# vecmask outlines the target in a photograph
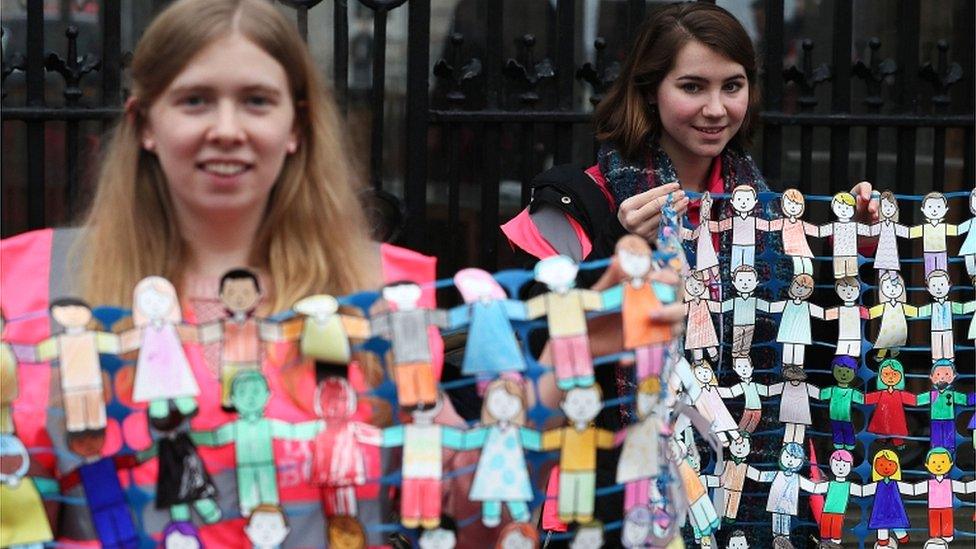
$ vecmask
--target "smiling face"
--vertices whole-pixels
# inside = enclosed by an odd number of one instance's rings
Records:
[[[298,145],[294,105],[284,67],[258,46],[238,33],[233,33],[213,42],[193,57],[148,110],[142,137],[144,148],[157,156],[165,176],[178,220],[190,219],[231,213],[261,215],[288,154],[295,151]]]
[[[733,285],[738,292],[743,293],[750,293],[757,287],[758,283],[756,273],[749,271],[741,271],[735,273],[733,280]]]
[[[843,220],[850,220],[854,215],[855,211],[855,207],[844,203],[836,199],[831,202],[831,210],[838,219]]]
[[[897,299],[902,295],[904,288],[902,281],[898,276],[884,277],[880,282],[880,291],[883,296],[888,299]]]
[[[847,386],[854,378],[856,374],[853,369],[843,366],[833,366],[833,376],[840,386]]]
[[[830,467],[832,472],[835,476],[840,478],[847,477],[850,473],[852,467],[852,463],[848,462],[838,459],[830,459]]]
[[[934,475],[945,475],[951,470],[953,465],[950,455],[946,452],[930,452],[927,457],[925,464],[927,470]]]
[[[898,208],[895,203],[885,198],[880,201],[880,213],[882,218],[887,219],[893,219],[898,212]]]
[[[736,212],[745,213],[751,212],[757,203],[756,192],[750,187],[741,188],[737,187],[732,193],[731,202],[733,208]]]
[[[161,292],[151,287],[137,294],[136,305],[148,318],[155,320],[164,319],[175,304],[173,297],[166,293]]]
[[[734,457],[742,459],[748,456],[751,450],[751,443],[749,438],[743,436],[730,442],[729,447],[729,451]]]
[[[932,220],[940,220],[944,218],[948,210],[948,206],[944,197],[932,197],[924,200],[921,207],[922,212],[927,219]]]
[[[932,296],[940,299],[945,297],[949,294],[951,283],[948,276],[943,274],[942,272],[937,271],[930,275],[927,281],[927,287],[929,292]]]
[[[858,298],[860,294],[860,286],[854,281],[842,281],[835,283],[835,290],[839,298],[845,302],[852,302]]]
[[[588,387],[582,388],[578,387],[569,390],[565,395],[560,406],[567,418],[576,423],[585,423],[593,420],[599,414],[601,407],[601,400],[599,391],[594,387]]]
[[[753,366],[750,359],[743,357],[738,357],[733,360],[733,369],[738,376],[744,379],[751,378],[753,371]]]
[[[800,203],[790,199],[788,197],[784,196],[782,200],[782,209],[784,214],[791,217],[797,217],[802,214],[804,209],[804,205]]]
[[[693,276],[690,276],[685,279],[685,289],[688,295],[695,297],[701,296],[704,292],[705,286],[703,282]]]
[[[883,456],[877,456],[874,461],[874,466],[875,470],[881,477],[888,478],[895,474],[898,470],[898,463]]]
[[[934,368],[933,368],[930,374],[930,379],[937,388],[944,388],[950,386],[955,379],[956,375],[955,369],[950,366],[939,366]]]
[[[814,290],[812,278],[807,275],[801,275],[795,276],[791,283],[789,290],[789,295],[796,299],[805,300],[811,296]]]
[[[711,159],[719,155],[740,128],[747,113],[749,100],[749,86],[744,67],[694,39],[684,45],[675,58],[672,68],[660,83],[654,100],[663,126],[659,143],[672,159],[685,161],[704,158]]]
[[[634,254],[622,249],[618,254],[618,258],[621,269],[631,278],[643,278],[649,272],[651,265],[651,259],[650,255]]]
[[[238,377],[233,381],[231,399],[234,406],[241,415],[248,415],[253,414],[260,415],[264,411],[270,396],[269,389],[261,374],[249,375],[244,378]]]
[[[898,370],[890,366],[883,366],[879,374],[882,381],[886,386],[894,387],[901,383],[902,375]]]
[[[254,511],[244,529],[247,536],[253,545],[263,547],[274,547],[280,545],[288,535],[289,529],[285,522],[284,518],[280,512],[270,512]]]
[[[802,466],[803,458],[797,455],[795,455],[789,452],[784,448],[780,455],[780,465],[783,470],[796,471]]]
[[[253,310],[257,305],[261,297],[261,294],[256,283],[251,278],[236,278],[223,281],[220,291],[220,298],[225,307],[233,313],[247,313]]]
[[[705,366],[700,364],[695,366],[694,371],[694,375],[697,381],[703,385],[704,385],[710,382],[713,376],[713,371],[709,368]]]
[[[749,549],[749,545],[745,535],[740,533],[733,536],[729,538],[728,545],[728,549]]]

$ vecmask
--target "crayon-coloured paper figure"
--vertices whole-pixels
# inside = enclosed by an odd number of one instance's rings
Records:
[[[501,523],[502,505],[506,505],[514,521],[525,522],[531,519],[529,505],[533,497],[532,486],[524,454],[524,448],[538,451],[541,447],[541,439],[538,432],[525,427],[527,405],[523,389],[517,381],[501,378],[490,383],[487,387],[482,409],[481,425],[465,434],[464,445],[466,449],[480,448],[481,450],[468,498],[471,502],[482,502],[482,521],[486,527],[494,527]]]
[[[731,459],[723,462],[723,468],[712,475],[703,475],[707,486],[716,488],[714,500],[716,509],[728,522],[736,520],[741,501],[745,480],[751,466],[746,461],[751,451],[751,441],[748,433],[744,433],[739,439],[732,441],[729,445],[729,451]]]
[[[711,430],[726,447],[731,440],[739,439],[740,435],[737,424],[729,412],[719,393],[717,385],[717,378],[714,371],[709,363],[703,360],[694,364],[693,369],[694,376],[700,387],[699,395],[693,402],[694,406],[703,417],[709,421]]]
[[[401,471],[402,477],[400,511],[402,525],[407,528],[415,528],[421,526],[426,529],[436,529],[441,521],[442,480],[443,476],[443,448],[464,449],[464,431],[434,423],[434,419],[443,407],[442,396],[438,397],[433,407],[415,409],[410,413],[414,422],[390,427],[383,430],[381,445],[385,447],[403,447],[403,453]]]
[[[4,460],[5,468],[0,473],[0,547],[38,547],[53,540],[53,536],[41,495],[33,479],[26,475],[30,466],[30,457],[26,448],[17,436],[11,433],[1,433],[0,438],[0,458]]]
[[[196,398],[199,394],[199,388],[183,348],[182,333],[182,314],[175,287],[166,278],[151,276],[138,281],[133,293],[132,310],[134,328],[121,335],[121,353],[138,349],[132,397],[134,402],[149,402],[149,417],[157,418],[166,416],[169,412],[170,400],[183,415],[190,415],[197,410]]]
[[[92,318],[91,308],[86,302],[75,298],[62,298],[52,302],[49,307],[50,316],[65,330],[39,343],[34,351],[39,362],[58,358],[66,430],[70,433],[104,429],[106,425],[106,410],[102,375],[98,353],[118,354],[121,348],[119,336],[109,333],[90,330],[86,327]]]
[[[408,408],[419,405],[432,406],[437,399],[437,381],[433,368],[433,356],[428,335],[428,328],[434,326],[445,328],[449,326],[447,310],[419,308],[422,291],[421,287],[413,282],[405,281],[385,285],[382,291],[383,300],[394,306],[394,310],[372,317],[371,330],[373,335],[386,338],[390,342],[393,359],[393,368],[399,405]]]
[[[579,526],[572,540],[569,545],[570,549],[590,549],[603,547],[604,543],[604,524],[600,521],[595,519]]]
[[[743,265],[732,271],[732,283],[738,295],[722,302],[720,311],[724,313],[731,311],[732,315],[732,357],[739,357],[748,356],[755,332],[756,310],[769,312],[769,302],[752,295],[758,285],[758,273],[754,267],[747,265]]]
[[[893,193],[888,190],[880,194],[879,202],[880,220],[869,227],[869,236],[877,237],[877,244],[873,266],[875,270],[881,271],[890,270],[900,271],[900,261],[897,238],[909,238],[909,228],[899,223],[899,208],[897,200]]]
[[[783,343],[783,364],[794,367],[802,368],[805,361],[805,347],[812,344],[811,317],[825,319],[824,309],[807,301],[814,291],[814,281],[812,275],[802,273],[794,276],[788,289],[789,299],[772,303],[768,306],[768,313],[782,313],[777,334],[777,342]]]
[[[706,280],[719,282],[719,263],[717,254],[715,249],[714,234],[711,229],[711,209],[714,202],[707,190],[701,197],[699,209],[700,221],[699,226],[692,230],[682,227],[680,231],[683,239],[696,242],[695,271],[703,273]]]
[[[733,530],[728,539],[727,549],[750,549],[750,547],[747,536],[743,530]]]
[[[856,201],[854,196],[847,192],[836,193],[831,202],[831,209],[837,220],[819,226],[819,237],[833,237],[833,264],[834,278],[857,277],[858,273],[857,257],[858,253],[858,236],[867,236],[870,232],[870,228],[853,220],[856,210]]]
[[[783,217],[769,221],[769,231],[780,231],[784,254],[792,259],[794,275],[803,274],[813,275],[812,259],[814,257],[806,236],[819,236],[819,227],[800,219],[805,211],[805,199],[802,193],[793,187],[784,191],[781,200],[781,206]]]
[[[956,405],[962,406],[967,400],[966,394],[953,389],[952,384],[955,380],[957,375],[954,362],[944,359],[940,359],[933,364],[930,373],[930,378],[934,389],[918,394],[916,398],[916,405],[921,406],[928,405],[931,422],[930,439],[931,447],[943,447],[954,453],[956,446],[955,418],[957,411]]]
[[[957,228],[958,235],[967,235],[960,247],[958,255],[964,258],[967,272],[970,278],[976,277],[976,187],[970,192],[969,203],[970,213],[974,216],[961,223]]]
[[[297,301],[292,307],[295,312],[304,316],[299,337],[299,350],[302,355],[328,364],[347,365],[351,359],[351,348],[350,339],[364,339],[370,337],[369,320],[357,316],[340,313],[338,301],[333,296],[325,294],[316,294]]]
[[[244,529],[246,536],[252,545],[253,549],[277,549],[287,537],[290,531],[284,512],[278,505],[263,503],[254,508],[250,514]]]
[[[526,303],[529,320],[546,315],[550,337],[550,345],[557,386],[564,391],[576,386],[585,387],[593,384],[593,361],[590,349],[585,313],[589,311],[598,311],[603,309],[601,294],[590,290],[574,289],[578,266],[568,256],[552,256],[538,262],[535,267],[535,279],[545,284],[551,292],[530,299]]]
[[[945,217],[948,212],[948,202],[944,195],[938,192],[930,192],[924,196],[921,205],[921,210],[925,220],[923,224],[910,227],[909,238],[922,238],[925,274],[926,278],[934,270],[939,269],[948,271],[947,242],[947,236],[956,236],[958,232],[958,226],[945,222]]]
[[[796,442],[802,444],[807,426],[813,424],[810,409],[810,398],[820,398],[820,390],[815,386],[805,381],[807,376],[804,370],[797,368],[784,370],[783,376],[786,381],[770,385],[768,391],[769,396],[781,395],[779,421],[785,424],[784,443]]]
[[[826,494],[819,526],[821,540],[840,544],[842,540],[843,524],[850,500],[851,495],[860,497],[862,493],[862,486],[851,482],[848,477],[853,466],[853,456],[847,449],[836,449],[831,455],[829,459],[830,470],[834,476],[834,480],[818,482],[814,491],[817,494]]]
[[[750,185],[739,185],[732,190],[731,197],[729,201],[734,212],[733,216],[717,222],[713,221],[709,222],[710,229],[715,232],[732,231],[732,245],[730,270],[734,272],[740,266],[755,266],[756,231],[770,231],[769,221],[756,216],[752,213],[758,202],[756,188]]]
[[[466,303],[449,311],[451,327],[468,326],[468,334],[462,366],[462,374],[475,375],[481,380],[487,381],[499,375],[512,372],[521,374],[526,368],[526,362],[510,321],[526,319],[525,304],[520,301],[508,299],[503,289],[488,272],[478,269],[471,268],[458,271],[454,277],[454,283]]]
[[[912,486],[901,481],[901,467],[898,455],[890,449],[884,449],[877,452],[872,461],[872,483],[863,487],[862,496],[866,497],[875,495],[867,528],[877,530],[878,546],[888,546],[890,536],[893,532],[899,546],[909,542],[908,531],[910,524],[901,495],[912,495],[914,491]]]
[[[14,426],[12,412],[12,405],[18,394],[18,365],[16,357],[11,345],[4,341],[0,341],[0,434],[10,434],[14,432]],[[0,313],[0,333],[3,333],[4,319]]]
[[[799,472],[806,458],[803,448],[798,442],[786,442],[780,452],[778,461],[779,471],[759,471],[749,466],[747,476],[755,481],[763,483],[771,483],[767,500],[766,510],[772,514],[772,532],[776,538],[789,538],[792,517],[796,516],[798,512],[799,491],[802,490],[812,493],[817,489],[815,483],[802,476]]]
[[[881,323],[877,337],[874,343],[874,348],[878,349],[877,359],[882,360],[890,353],[892,357],[897,356],[901,347],[906,344],[908,332],[906,317],[918,317],[918,308],[905,303],[907,291],[902,277],[897,271],[884,271],[879,278],[879,288],[883,301],[869,309],[869,319],[881,317]]]
[[[677,469],[677,476],[683,489],[688,505],[688,516],[695,540],[699,541],[709,536],[720,527],[721,521],[711,500],[708,496],[707,490],[703,481],[699,474],[697,458],[687,445],[676,436],[672,436],[669,440],[670,461],[673,467]]]
[[[868,309],[856,301],[860,295],[860,284],[855,277],[846,277],[835,280],[835,291],[842,301],[842,305],[824,310],[824,319],[828,321],[838,321],[838,338],[835,354],[856,357],[860,357],[862,337],[861,320],[870,318]]]
[[[954,314],[965,314],[965,305],[947,299],[951,286],[951,281],[948,273],[943,270],[937,269],[930,272],[926,280],[928,290],[933,299],[931,303],[918,307],[917,314],[919,318],[930,317],[931,349],[933,362],[940,359],[955,359],[954,349],[953,326]]]
[[[493,549],[538,549],[539,543],[539,535],[537,529],[529,523],[512,522],[502,528],[495,545]]]
[[[616,482],[624,485],[624,512],[649,504],[651,497],[651,485],[660,472],[660,460],[662,455],[661,440],[665,432],[664,426],[659,416],[655,415],[655,409],[658,405],[661,389],[660,383],[656,377],[649,377],[641,381],[636,392],[636,410],[639,420],[616,434],[616,442],[623,444],[616,471]]]
[[[904,445],[908,430],[904,405],[913,406],[916,402],[916,395],[905,390],[905,375],[903,365],[896,359],[886,359],[880,363],[876,384],[876,391],[867,393],[864,398],[864,403],[876,405],[867,427],[868,432],[885,437],[890,437],[891,444],[896,447],[900,447]]]
[[[864,400],[863,393],[851,387],[851,382],[856,378],[857,362],[853,357],[839,356],[832,359],[832,373],[837,385],[820,389],[819,397],[822,400],[829,400],[829,414],[834,448],[853,450],[855,445],[854,429],[851,414],[852,403],[863,404]]]
[[[685,308],[686,314],[685,349],[692,352],[693,361],[701,360],[706,350],[712,360],[718,360],[718,339],[711,313],[721,313],[721,304],[708,298],[705,276],[698,271],[685,278]]]
[[[953,457],[948,449],[941,447],[936,447],[929,450],[925,459],[925,468],[931,473],[931,478],[919,482],[913,485],[913,495],[927,494],[929,526],[929,534],[931,538],[941,538],[948,543],[954,539],[953,499],[955,494],[967,494],[976,491],[976,481],[964,482],[952,479],[947,476],[953,468]]]
[[[362,524],[353,516],[346,516],[338,515],[329,518],[327,522],[327,529],[326,536],[328,543],[328,547],[335,549],[366,549],[367,545],[366,533]]]
[[[163,549],[202,549],[204,546],[199,531],[193,523],[188,521],[170,521],[163,529],[161,533],[162,541],[161,545]]]
[[[560,450],[558,505],[559,520],[564,523],[578,522],[583,525],[593,519],[596,482],[596,463],[597,449],[610,449],[614,447],[614,433],[591,425],[602,408],[602,392],[598,384],[585,387],[574,387],[564,394],[560,406],[569,421],[569,425],[548,430],[542,434],[542,447],[543,451]]]
[[[728,388],[722,387],[718,388],[719,395],[725,400],[742,396],[744,400],[743,414],[738,424],[738,430],[753,433],[761,420],[762,410],[761,397],[769,396],[768,387],[752,380],[753,370],[752,360],[748,357],[735,357],[733,361],[733,371],[739,376],[740,381]]]
[[[234,443],[235,449],[237,487],[240,511],[243,516],[249,516],[250,512],[260,504],[279,504],[276,464],[273,449],[273,439],[311,441],[321,428],[319,420],[293,424],[264,417],[264,412],[271,395],[267,381],[262,373],[252,370],[245,370],[238,373],[233,380],[231,394],[231,403],[238,412],[238,419],[231,421],[212,431],[198,431],[191,433],[191,439],[197,444],[207,446],[221,446]]]

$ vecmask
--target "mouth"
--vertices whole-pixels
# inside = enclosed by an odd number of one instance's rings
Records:
[[[726,126],[711,127],[707,127],[693,126],[698,132],[704,135],[711,136],[717,136],[725,130]]]
[[[247,163],[232,161],[210,161],[198,163],[198,168],[207,173],[220,177],[231,177],[239,175],[251,169],[252,165]]]

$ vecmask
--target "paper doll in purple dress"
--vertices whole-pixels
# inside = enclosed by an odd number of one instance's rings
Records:
[[[814,291],[814,281],[812,276],[805,273],[795,275],[788,290],[790,299],[771,303],[769,307],[769,313],[782,313],[777,335],[777,342],[783,343],[783,361],[784,367],[788,366],[802,368],[804,364],[805,347],[812,344],[811,317],[815,317],[823,320],[825,316],[824,309],[807,301]]]
[[[141,280],[134,289],[132,314],[135,327],[122,335],[122,353],[138,349],[132,399],[136,402],[148,402],[150,418],[163,418],[169,414],[169,401],[173,402],[182,415],[191,415],[197,408],[195,397],[199,394],[199,388],[182,345],[180,324],[182,320],[180,304],[174,287],[166,278],[151,276]]]
[[[957,231],[958,235],[967,235],[959,250],[958,255],[964,258],[967,271],[970,278],[976,277],[976,187],[970,192],[969,204],[970,211],[973,216],[957,226]]]
[[[700,206],[700,224],[693,230],[682,227],[680,231],[682,239],[696,242],[695,271],[704,273],[707,279],[713,281],[719,281],[719,264],[711,228],[711,209],[713,201],[707,190],[701,197]]]
[[[704,275],[700,272],[695,272],[685,279],[685,308],[687,320],[685,338],[685,349],[692,352],[692,356],[695,361],[702,359],[706,350],[713,360],[718,358],[718,339],[711,314],[721,312],[721,304],[708,298]]]
[[[893,533],[899,546],[908,542],[909,538],[907,530],[910,526],[901,494],[914,494],[913,487],[901,481],[901,468],[898,455],[891,449],[884,449],[877,452],[872,462],[872,484],[865,485],[862,490],[863,497],[875,495],[867,528],[877,530],[878,547],[887,547],[890,543],[890,534]]]
[[[781,201],[781,206],[783,217],[769,222],[769,231],[780,231],[784,254],[792,259],[794,275],[801,274],[813,275],[812,259],[813,255],[806,236],[819,236],[819,227],[801,219],[805,211],[805,198],[799,190],[792,188],[784,191]]]
[[[909,238],[909,228],[899,223],[899,208],[897,200],[892,192],[886,191],[880,195],[880,221],[870,226],[868,235],[878,237],[873,267],[878,271],[893,270],[900,271],[900,261],[897,238]]]

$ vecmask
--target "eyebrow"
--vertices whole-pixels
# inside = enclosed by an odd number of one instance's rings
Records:
[[[177,86],[171,89],[168,93],[175,94],[180,94],[194,92],[212,92],[215,87],[208,85],[203,85],[190,84]],[[283,92],[277,87],[260,83],[243,86],[242,90],[246,93],[249,92],[260,92],[278,96],[282,95]]]
[[[702,76],[697,75],[693,74],[684,75],[680,76],[675,80],[687,80],[697,82],[707,82],[710,80]],[[726,82],[740,80],[746,80],[746,75],[739,73],[734,75],[727,77],[721,81]]]

